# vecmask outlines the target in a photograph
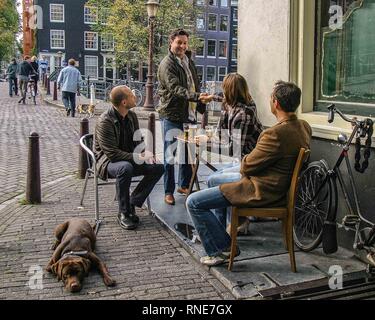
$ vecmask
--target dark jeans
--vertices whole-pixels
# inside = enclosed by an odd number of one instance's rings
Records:
[[[13,85],[14,87],[14,91],[16,96],[18,93],[18,83],[17,78],[10,78],[8,79],[9,85],[9,95],[12,96],[13,94]]]
[[[164,143],[164,167],[165,171],[164,180],[164,184],[165,194],[168,195],[168,194],[173,195],[175,190],[175,167],[173,163],[176,153],[177,148],[173,148],[173,144],[176,146],[177,141],[175,137],[178,135],[178,132],[183,133],[183,124],[170,121],[166,119],[162,119],[161,123],[162,125],[162,131]],[[192,171],[191,164],[188,163],[187,158],[187,151],[185,148],[185,164],[179,164],[179,186],[185,188],[189,187],[192,175]]]
[[[119,207],[119,212],[125,213],[130,211],[130,205],[133,205],[137,207],[141,207],[153,189],[156,184],[160,179],[164,172],[163,165],[161,164],[145,164],[139,165],[124,161],[114,163],[110,162],[107,168],[109,178],[116,178],[116,190]],[[144,176],[130,196],[129,193],[132,177]]]
[[[64,91],[62,91],[62,100],[66,110],[71,110],[71,116],[73,117],[75,116],[76,100],[76,93]]]
[[[20,101],[23,101],[24,104],[26,101],[27,88],[28,82],[28,77],[24,76],[20,76],[19,80],[19,84],[21,92],[21,95],[22,97]]]

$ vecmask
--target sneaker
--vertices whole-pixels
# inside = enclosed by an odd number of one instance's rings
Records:
[[[72,110],[68,109],[66,111],[66,115],[69,116],[71,111]]]
[[[140,221],[139,217],[137,215],[135,210],[135,206],[133,205],[131,205],[131,214],[130,212],[129,217],[134,223],[138,224]]]
[[[218,254],[218,255],[210,257],[211,256],[206,256],[201,258],[200,260],[201,264],[209,266],[216,266],[224,263],[227,261],[227,257],[226,257],[222,254]]]

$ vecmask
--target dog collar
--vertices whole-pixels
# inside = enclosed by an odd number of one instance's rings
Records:
[[[87,255],[88,251],[71,251],[66,253],[61,257],[64,258],[70,256],[82,256],[80,257]]]

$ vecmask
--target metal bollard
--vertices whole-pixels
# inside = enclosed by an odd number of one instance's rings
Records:
[[[156,120],[155,113],[150,113],[148,123],[148,130],[151,134],[151,140],[153,141],[147,141],[146,145],[150,145],[148,144],[152,143],[152,150],[150,150],[153,154],[155,157],[156,153],[156,138],[155,134],[156,130],[155,122]]]
[[[26,202],[29,204],[41,204],[41,189],[40,168],[40,164],[39,141],[39,134],[34,132],[30,134],[29,139],[28,164],[27,172],[26,189]]]
[[[51,95],[50,88],[50,79],[48,76],[47,81],[47,90],[46,95]]]
[[[88,156],[82,147],[80,145],[79,150],[79,162],[78,175],[79,179],[85,179],[86,171],[88,168]],[[80,121],[80,137],[81,137],[89,133],[89,121],[86,117]]]
[[[204,129],[205,129],[208,123],[208,112],[207,109],[203,115],[202,114],[201,124],[201,128]]]
[[[53,96],[53,101],[57,101],[57,81],[54,81]]]

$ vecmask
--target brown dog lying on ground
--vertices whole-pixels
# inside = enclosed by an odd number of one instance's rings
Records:
[[[92,264],[97,267],[103,277],[105,285],[112,286],[116,284],[109,274],[106,265],[102,261],[93,251],[95,247],[96,236],[93,227],[85,220],[77,218],[73,218],[58,226],[55,230],[56,241],[52,248],[55,251],[46,268],[47,271],[57,275],[58,280],[62,280],[66,289],[72,292],[77,292],[81,290],[84,277],[87,276]]]

